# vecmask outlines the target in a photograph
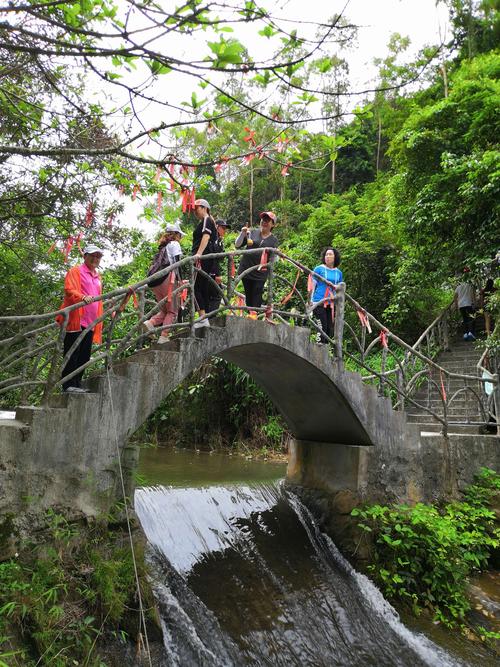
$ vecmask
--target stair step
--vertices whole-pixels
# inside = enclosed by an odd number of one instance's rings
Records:
[[[407,418],[410,423],[424,423],[433,421],[433,416],[428,413],[420,413],[422,414],[410,413],[412,414],[407,414]],[[469,424],[464,414],[463,419],[459,419],[457,415],[452,415],[454,416],[449,416],[448,422],[450,423],[465,424]],[[482,423],[482,418],[481,420],[478,415],[476,416],[469,416],[469,421],[474,424],[478,422]]]
[[[481,434],[481,426],[474,425],[456,424],[448,424],[447,431],[450,433],[467,435],[465,434],[473,435],[477,435]],[[435,433],[439,434],[442,430],[442,425],[438,423],[419,423],[421,433],[424,432]]]

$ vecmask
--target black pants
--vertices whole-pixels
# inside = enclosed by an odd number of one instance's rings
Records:
[[[317,332],[317,342],[327,343],[329,342],[327,336],[332,339],[334,335],[334,321],[332,315],[333,315],[331,306],[326,307],[322,304],[313,309],[314,316],[320,325],[323,332],[323,334]]]
[[[91,356],[92,341],[93,335],[93,330],[89,329],[68,360],[62,371],[61,377],[63,378],[71,373],[89,360]],[[64,356],[68,352],[81,333],[82,332],[66,332],[64,340]],[[80,388],[83,370],[62,384],[64,390],[71,386]]]
[[[207,312],[211,312],[219,308],[222,300],[222,296],[220,291],[211,283],[209,286],[209,296],[208,303]],[[211,276],[214,278],[216,276]]]
[[[474,333],[475,329],[475,319],[473,316],[474,312],[474,308],[471,306],[467,306],[463,307],[460,307],[460,310],[463,320],[464,333]]]
[[[196,278],[194,289],[197,310],[209,311],[209,303],[211,288],[211,284],[209,280],[204,276],[198,274]]]
[[[244,277],[242,280],[245,294],[246,306],[249,307],[261,307],[262,305],[264,286],[265,288],[265,280],[254,280]]]

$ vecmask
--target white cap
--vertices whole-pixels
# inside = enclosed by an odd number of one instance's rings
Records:
[[[175,232],[180,234],[181,236],[185,236],[186,234],[187,233],[183,232],[180,226],[180,222],[178,220],[173,226]]]
[[[196,199],[194,203],[195,206],[200,206],[210,210],[210,206],[207,200],[203,199]]]
[[[174,224],[172,223],[168,223],[165,228],[165,232],[179,233],[181,236],[185,236],[187,234],[181,230],[179,221]]]
[[[97,246],[93,244],[88,244],[88,245],[84,247],[83,252],[84,256],[86,254],[95,254],[97,253],[103,255],[104,251],[100,248]]]

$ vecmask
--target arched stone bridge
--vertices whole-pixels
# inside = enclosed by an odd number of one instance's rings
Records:
[[[375,387],[363,383],[360,375],[345,370],[329,355],[328,348],[311,343],[309,329],[230,316],[216,320],[211,327],[197,330],[197,337],[180,337],[166,344],[142,350],[115,364],[109,372],[89,379],[90,394],[54,395],[47,406],[18,408],[15,420],[0,422],[0,516],[8,512],[21,513],[29,520],[30,513],[56,506],[88,515],[104,512],[123,495],[117,459],[120,454],[126,493],[132,495],[138,449],[129,444],[130,437],[166,397],[194,370],[211,357],[220,356],[244,369],[263,387],[282,414],[293,437],[288,473],[289,482],[333,492],[349,490],[359,499],[402,500],[431,498],[450,476],[449,440],[439,435],[423,441],[418,424],[408,423],[405,412],[393,410],[390,399],[379,396]],[[498,456],[496,452],[485,456],[484,464]]]

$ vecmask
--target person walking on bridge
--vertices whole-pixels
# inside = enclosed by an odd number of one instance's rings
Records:
[[[202,260],[203,255],[209,254],[215,252],[216,243],[218,236],[215,222],[210,213],[210,205],[205,199],[196,199],[194,213],[199,222],[193,233],[192,252],[193,256],[198,260],[200,268],[208,275],[212,274],[214,264],[213,260]],[[195,280],[194,293],[197,309],[200,320],[195,323],[194,327],[210,326],[209,320],[204,317],[208,311],[211,288],[211,281],[206,277],[198,273]]]
[[[176,321],[179,309],[179,299],[174,293],[179,286],[181,277],[179,271],[173,270],[162,278],[154,280],[149,285],[153,292],[157,301],[162,303],[158,312],[149,319],[143,322],[143,327],[146,332],[152,331],[156,326],[168,327]],[[182,250],[179,242],[185,234],[180,227],[180,223],[166,225],[165,233],[159,239],[158,250],[149,273],[154,273],[179,261],[182,257]],[[165,328],[161,332],[157,342],[161,344],[168,342],[169,338],[169,330]]]
[[[243,254],[238,269],[238,276],[252,267],[256,267],[242,278],[245,295],[246,306],[252,308],[260,308],[262,304],[264,287],[269,273],[267,263],[276,261],[276,255],[272,255],[268,258],[267,248],[278,248],[279,243],[277,237],[272,233],[276,220],[276,215],[270,211],[260,213],[260,228],[255,230],[246,226],[242,227],[241,231],[235,242],[236,249],[245,248],[249,249],[264,248],[262,253]]]
[[[95,301],[102,293],[102,280],[97,270],[104,251],[95,245],[91,244],[85,247],[83,253],[83,263],[72,268],[66,274],[64,285],[64,300],[60,309],[84,301],[84,306],[73,310],[69,313],[63,345],[64,357],[83,332],[83,337],[67,361],[62,370],[63,392],[70,393],[85,393],[89,391],[81,387],[81,382],[83,375],[83,370],[67,380],[63,379],[89,361],[91,356],[92,342],[102,343],[102,322],[95,322],[101,317],[103,310],[102,301]],[[61,325],[63,321],[62,316],[58,316],[57,320]]]
[[[316,335],[318,343],[327,344],[334,334],[334,289],[318,278],[311,276],[308,287],[312,304],[314,316],[318,325],[322,329]],[[338,267],[340,260],[340,255],[337,249],[331,247],[327,247],[323,249],[321,256],[321,264],[314,268],[314,273],[319,275],[325,280],[334,285],[343,282],[343,276],[342,272]]]

